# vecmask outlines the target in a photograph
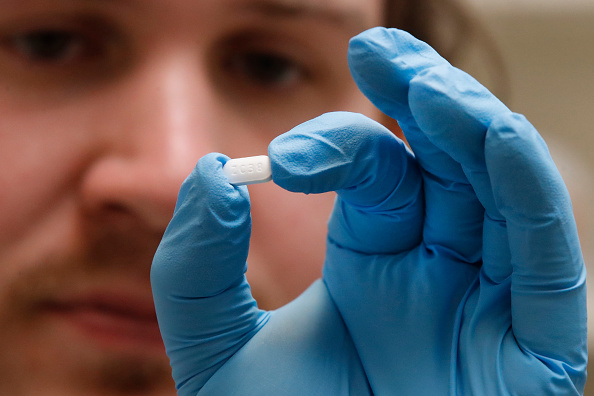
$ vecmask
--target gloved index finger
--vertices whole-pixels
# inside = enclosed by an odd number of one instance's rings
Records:
[[[329,224],[329,238],[345,248],[366,253],[395,253],[410,249],[419,243],[423,219],[422,183],[416,162],[401,140],[380,124],[360,114],[344,112],[334,112],[325,114],[302,124],[273,140],[269,147],[273,180],[282,187],[290,191],[306,193],[321,193],[336,190],[338,197]]]

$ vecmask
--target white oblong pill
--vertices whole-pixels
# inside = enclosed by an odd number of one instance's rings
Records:
[[[227,178],[230,184],[237,185],[246,185],[266,182],[272,180],[270,161],[269,157],[265,155],[258,156],[238,158],[228,160],[223,167],[223,171]]]

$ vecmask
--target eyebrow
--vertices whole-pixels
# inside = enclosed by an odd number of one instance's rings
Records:
[[[304,18],[317,19],[339,25],[361,29],[365,27],[365,21],[359,10],[348,8],[329,7],[313,2],[303,2],[287,0],[258,0],[238,4],[241,10],[258,13],[271,18],[276,18],[297,19]]]
[[[7,7],[23,6],[23,4],[31,6],[35,6],[58,7],[64,5],[91,4],[104,4],[102,3],[119,4],[134,5],[143,4],[139,1],[135,0],[57,0],[50,2],[46,0],[0,0],[0,7],[4,8]]]

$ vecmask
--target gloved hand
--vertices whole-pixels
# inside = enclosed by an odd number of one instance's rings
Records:
[[[269,147],[274,182],[291,191],[310,193],[337,190],[337,200],[329,222],[327,257],[322,278],[291,304],[271,313],[258,310],[244,276],[250,231],[248,189],[229,185],[220,170],[227,157],[215,153],[202,158],[182,187],[174,215],[152,264],[151,279],[160,327],[180,394],[245,395],[455,395],[551,395],[580,393],[584,388],[586,359],[586,304],[585,271],[568,194],[541,138],[524,117],[514,114],[469,76],[451,66],[429,47],[402,31],[375,28],[352,39],[348,62],[358,86],[381,110],[398,120],[414,153],[414,158],[400,141],[377,123],[351,113],[330,113],[303,124],[274,140]]]

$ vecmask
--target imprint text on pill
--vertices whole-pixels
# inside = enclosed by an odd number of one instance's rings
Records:
[[[265,155],[261,155],[259,156],[237,158],[228,160],[223,167],[223,171],[230,184],[237,185],[246,185],[266,182],[272,180],[270,161],[269,157]]]

